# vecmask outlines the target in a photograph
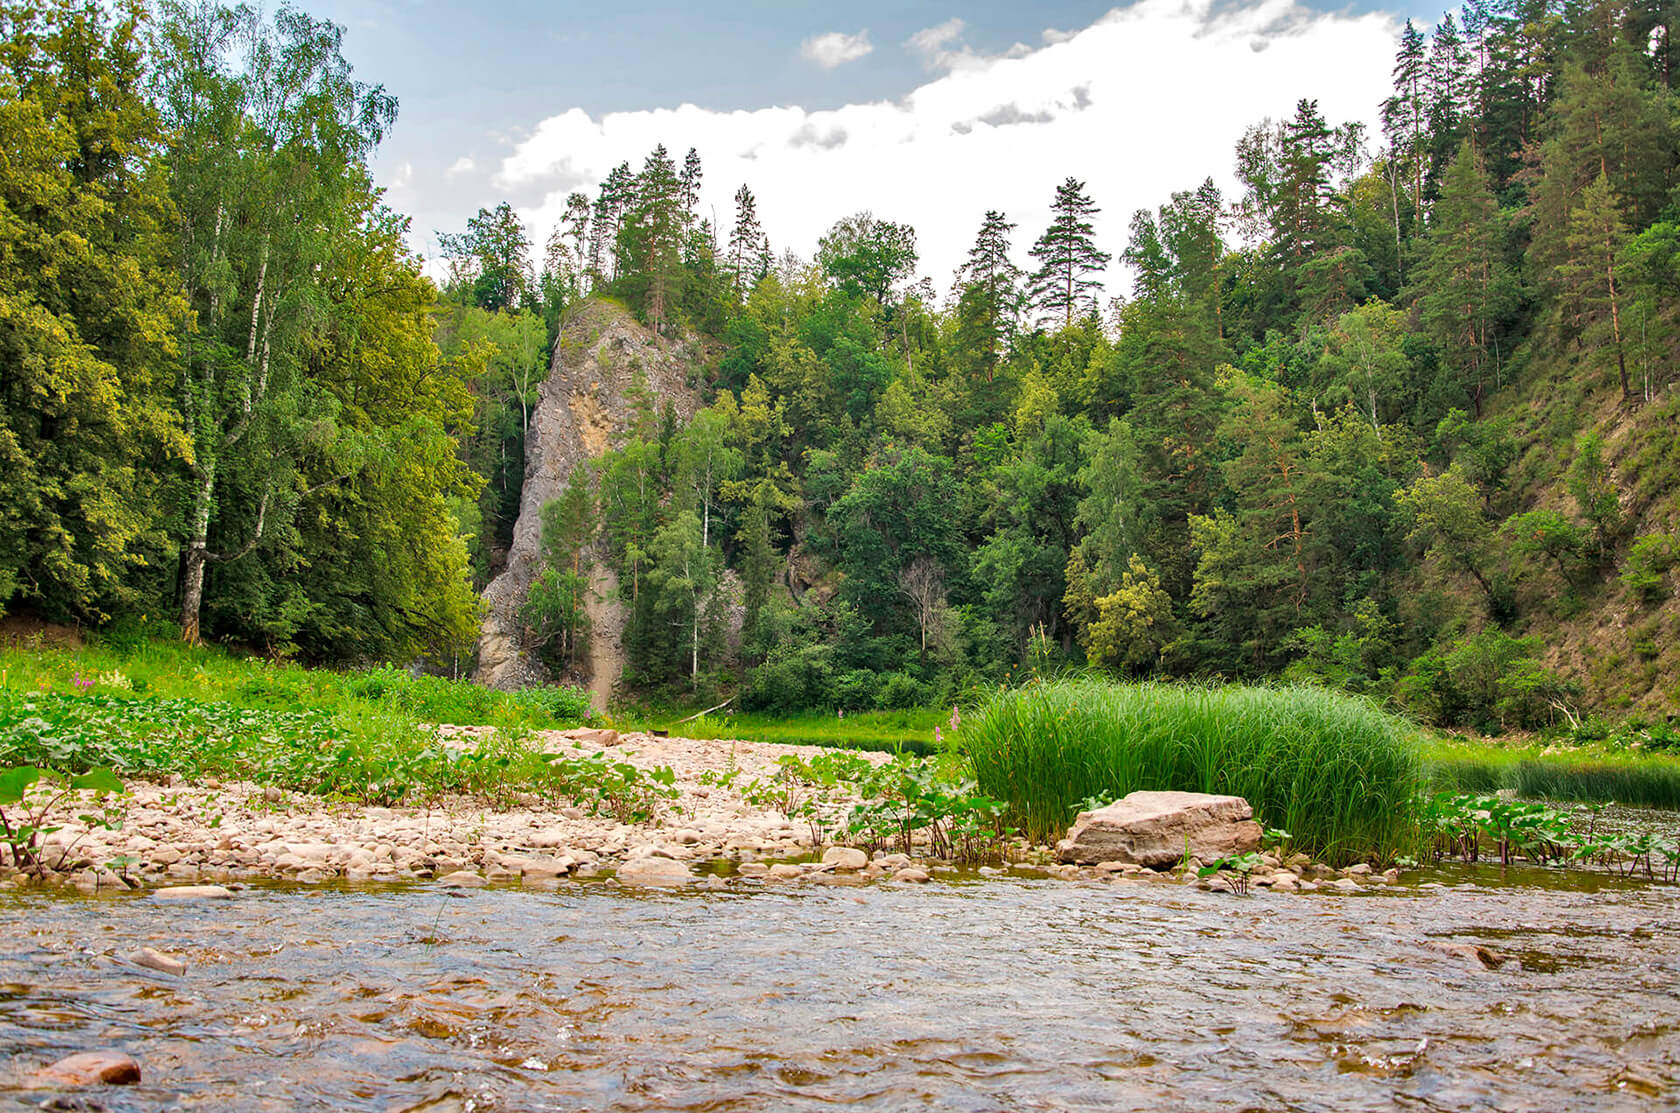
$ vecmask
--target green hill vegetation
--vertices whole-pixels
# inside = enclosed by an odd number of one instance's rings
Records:
[[[397,102],[350,75],[341,29],[287,8],[265,23],[242,8],[0,1],[0,608],[117,631],[155,625],[325,665],[425,659],[458,672],[472,655],[477,591],[501,566],[519,503],[526,426],[569,308],[585,297],[617,298],[659,335],[707,337],[696,379],[709,405],[686,426],[651,396],[626,436],[544,516],[548,567],[522,616],[561,667],[587,638],[581,597],[592,561],[614,566],[629,609],[626,682],[645,697],[776,713],[945,706],[1028,673],[1079,667],[1135,679],[1290,679],[1366,694],[1441,726],[1490,731],[1671,718],[1680,704],[1680,375],[1680,204],[1669,12],[1617,3],[1480,2],[1400,39],[1380,135],[1323,117],[1309,87],[1288,119],[1257,121],[1234,151],[1235,191],[1197,180],[1132,217],[1126,244],[1095,241],[1100,199],[1074,178],[1045,182],[1055,218],[1040,230],[988,211],[951,286],[919,274],[915,230],[883,213],[842,216],[807,260],[773,251],[743,183],[727,230],[700,218],[701,155],[658,149],[573,198],[539,258],[510,206],[485,209],[446,242],[447,282],[426,279],[366,169]],[[1110,262],[1124,263],[1130,290],[1103,289]]]

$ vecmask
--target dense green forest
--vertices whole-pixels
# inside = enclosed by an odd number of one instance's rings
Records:
[[[0,1],[0,468],[0,606],[97,625],[151,623],[323,662],[456,658],[473,644],[477,592],[501,566],[517,515],[530,414],[570,307],[586,298],[618,300],[661,336],[706,336],[705,409],[686,424],[651,397],[621,442],[544,512],[544,566],[523,616],[551,664],[563,670],[589,635],[583,606],[591,561],[612,564],[629,608],[626,682],[642,694],[689,699],[735,690],[752,710],[889,707],[945,702],[1028,671],[1084,666],[1132,676],[1305,678],[1395,701],[1441,725],[1536,727],[1596,710],[1672,714],[1680,698],[1680,614],[1669,595],[1680,556],[1680,181],[1668,7],[1523,1],[1473,5],[1399,41],[1380,134],[1326,119],[1307,93],[1287,120],[1256,122],[1234,152],[1237,193],[1203,180],[1134,215],[1125,245],[1095,242],[1099,199],[1072,177],[1055,186],[1050,226],[1031,230],[989,211],[948,288],[919,273],[915,229],[866,212],[839,218],[809,260],[773,251],[744,183],[728,229],[699,218],[702,156],[659,148],[569,200],[564,220],[539,250],[509,205],[488,208],[443,241],[447,281],[431,283],[366,168],[397,107],[389,93],[351,78],[340,29],[284,7],[268,22],[240,7]],[[1104,290],[1112,262],[1124,263],[1131,290]]]

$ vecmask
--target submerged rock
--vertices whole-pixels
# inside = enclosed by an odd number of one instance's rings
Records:
[[[36,1072],[35,1079],[39,1084],[64,1086],[131,1085],[141,1082],[141,1071],[136,1061],[126,1055],[111,1051],[75,1053]]]
[[[153,891],[152,896],[158,899],[231,899],[234,895],[232,891],[220,885],[185,885],[160,888]]]
[[[861,850],[849,847],[835,846],[826,850],[822,857],[822,863],[835,869],[848,871],[863,870],[869,863],[868,856]]]
[[[1187,857],[1208,861],[1258,850],[1262,832],[1247,801],[1239,797],[1198,793],[1139,791],[1096,811],[1081,813],[1065,839],[1058,843],[1057,852],[1062,861],[1089,864],[1113,862],[1133,863],[1155,869],[1169,868]]]
[[[187,969],[186,964],[178,959],[149,947],[143,947],[131,958],[137,965],[165,973],[178,976],[184,975]]]
[[[685,863],[661,856],[649,856],[625,862],[617,871],[616,878],[621,884],[662,887],[684,886],[693,880],[693,874]]]

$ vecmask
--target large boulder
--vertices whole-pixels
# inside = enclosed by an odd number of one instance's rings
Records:
[[[1068,836],[1057,845],[1062,861],[1090,864],[1115,861],[1159,869],[1171,867],[1188,856],[1207,862],[1259,849],[1262,828],[1253,819],[1250,805],[1242,797],[1171,791],[1138,791],[1098,810],[1080,813]]]

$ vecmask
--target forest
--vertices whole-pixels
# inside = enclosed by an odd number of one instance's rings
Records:
[[[509,204],[484,209],[444,241],[435,283],[368,169],[398,110],[390,92],[352,76],[343,29],[285,6],[270,17],[216,4],[0,0],[0,611],[104,629],[217,641],[318,664],[460,663],[478,634],[478,593],[504,563],[519,503],[531,409],[576,305],[609,298],[664,338],[701,337],[703,410],[687,423],[649,394],[630,430],[543,513],[543,568],[522,614],[531,642],[563,677],[590,636],[584,605],[594,561],[611,566],[626,598],[626,694],[777,712],[935,706],[1028,674],[1084,669],[1131,677],[1301,680],[1367,695],[1441,726],[1527,730],[1602,715],[1673,716],[1680,703],[1680,371],[1680,130],[1671,78],[1670,7],[1623,3],[1477,2],[1399,38],[1379,132],[1323,117],[1308,87],[1289,117],[1254,122],[1233,153],[1233,190],[1208,177],[1132,215],[1125,244],[1096,241],[1100,198],[1074,177],[1045,182],[1053,219],[1041,229],[986,211],[964,264],[949,278],[920,273],[915,229],[882,213],[840,214],[809,260],[771,243],[744,182],[726,228],[701,217],[702,152],[661,146],[568,200],[564,221],[539,246]],[[1131,288],[1103,288],[1119,262]]]

